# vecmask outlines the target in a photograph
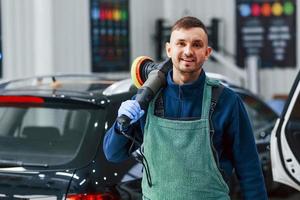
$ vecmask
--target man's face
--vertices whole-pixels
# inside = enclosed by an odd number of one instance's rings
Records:
[[[208,41],[207,36],[203,29],[196,27],[195,28],[174,30],[171,35],[170,39],[170,43],[167,43],[166,46],[167,55],[172,58],[173,66],[173,73],[178,73],[182,75],[186,74],[200,74],[202,67],[203,63],[207,60],[211,52],[211,48],[208,45]]]

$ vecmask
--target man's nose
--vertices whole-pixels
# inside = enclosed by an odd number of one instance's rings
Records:
[[[185,46],[184,50],[184,54],[187,56],[190,56],[192,52],[191,46],[190,45],[186,45],[188,46]]]

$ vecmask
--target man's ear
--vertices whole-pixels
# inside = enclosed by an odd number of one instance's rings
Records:
[[[166,42],[165,47],[167,56],[170,58],[171,58],[171,46],[169,42]]]
[[[212,52],[212,48],[208,46],[206,50],[205,60],[209,60],[208,59],[210,56]]]

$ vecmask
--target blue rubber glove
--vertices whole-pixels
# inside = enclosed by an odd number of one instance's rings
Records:
[[[122,116],[120,115],[125,115],[131,119],[130,124],[134,123],[140,119],[143,115],[144,114],[144,110],[141,109],[139,103],[135,100],[128,100],[124,102],[123,101],[118,111],[118,117]]]

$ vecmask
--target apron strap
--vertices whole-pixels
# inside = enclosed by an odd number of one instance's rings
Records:
[[[155,115],[159,117],[164,117],[165,115],[164,108],[164,104],[163,99],[162,92],[160,92],[155,102],[154,115]]]
[[[210,110],[209,117],[210,135],[210,136],[213,140],[214,132],[215,132],[214,129],[212,120],[212,116],[216,106],[219,98],[224,89],[224,85],[220,84],[221,85],[215,86],[212,89],[212,94]],[[218,153],[216,151],[214,147],[214,145],[211,141],[212,150],[215,161],[220,172],[223,178],[226,183],[229,181],[229,177],[226,174],[223,169],[221,169],[219,161]]]
[[[221,85],[212,88],[212,95],[211,102],[210,111],[210,115],[211,117],[213,113],[217,104],[218,100],[220,96],[223,91],[224,87],[224,85],[220,84]]]
[[[203,90],[202,105],[201,118],[205,119],[209,119],[210,109],[211,102],[212,88],[215,85],[214,82],[210,81],[211,80],[207,77],[204,78],[206,78],[205,81]]]

